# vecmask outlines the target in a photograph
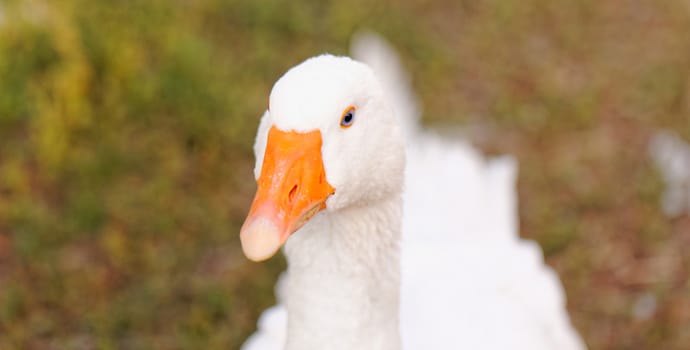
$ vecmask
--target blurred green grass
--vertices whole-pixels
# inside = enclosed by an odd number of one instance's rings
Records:
[[[273,302],[273,283],[285,264],[279,257],[265,264],[247,264],[238,248],[237,232],[253,195],[251,144],[272,84],[287,68],[322,51],[345,55],[351,35],[362,28],[377,31],[398,47],[423,102],[427,125],[455,124],[479,126],[470,136],[489,153],[516,153],[521,165],[519,185],[522,235],[539,241],[567,288],[572,319],[592,349],[686,349],[690,347],[689,258],[682,248],[690,243],[688,218],[667,221],[658,210],[661,182],[647,160],[646,143],[653,130],[669,127],[690,138],[690,7],[681,2],[515,1],[323,1],[130,1],[0,1],[0,291],[0,349],[100,348],[107,349],[168,349],[235,348],[253,331],[258,313]],[[647,320],[633,316],[636,300],[647,293],[657,297],[657,311]]]

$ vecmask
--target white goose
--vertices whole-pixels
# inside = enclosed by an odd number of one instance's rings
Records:
[[[397,58],[378,40],[369,36],[361,42],[367,49],[361,51],[383,79],[381,84],[370,67],[349,58],[325,55],[312,58],[289,70],[272,88],[269,106],[260,123],[255,145],[257,193],[240,235],[245,255],[256,262],[270,257],[284,244],[289,267],[276,288],[280,304],[264,312],[259,322],[259,329],[244,345],[243,350],[368,349],[585,349],[584,344],[570,323],[564,305],[564,294],[557,276],[544,264],[540,248],[533,242],[518,239],[514,187],[516,164],[510,156],[486,161],[466,143],[446,141],[417,129],[415,103],[398,68]],[[387,93],[395,104],[389,105]]]

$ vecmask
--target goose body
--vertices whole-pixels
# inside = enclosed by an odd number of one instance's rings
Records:
[[[269,128],[278,126],[271,113],[306,115],[282,127],[304,133],[318,128],[324,141],[321,151],[329,191],[321,211],[282,242],[262,238],[266,230],[254,229],[252,222],[263,221],[258,194],[242,233],[244,250],[251,259],[284,243],[289,267],[275,286],[279,304],[265,311],[258,322],[258,331],[246,341],[242,350],[321,349],[585,349],[584,344],[571,325],[565,307],[564,293],[557,275],[544,264],[540,248],[533,242],[519,239],[517,228],[515,184],[517,163],[509,156],[486,160],[467,143],[445,139],[417,127],[418,109],[394,54],[381,40],[370,36],[359,40],[353,49],[356,56],[369,64],[378,75],[375,82],[368,81],[368,69],[349,59],[327,56],[311,59],[286,74],[272,91],[271,109],[262,119],[255,148],[257,159],[256,175],[261,187],[263,158],[272,144]],[[278,96],[274,108],[274,94],[281,94],[285,87],[292,89],[309,85],[313,77],[301,81],[315,65],[346,71],[353,63],[356,71],[363,68],[365,78],[352,86],[325,92],[326,97],[311,96],[299,102],[300,96]],[[351,143],[344,141],[337,147],[362,147],[359,152],[331,155],[329,140],[353,136],[357,125],[367,138]],[[338,128],[337,110],[354,103],[358,107],[353,128]],[[332,112],[322,106],[303,107],[313,97],[321,103],[341,103]],[[374,101],[391,98],[397,114]],[[363,99],[349,89],[369,90]],[[402,120],[389,120],[383,115],[387,113]],[[335,124],[328,118],[328,114],[336,115]],[[383,118],[376,121],[361,121],[366,118]],[[338,73],[325,81],[339,78]]]

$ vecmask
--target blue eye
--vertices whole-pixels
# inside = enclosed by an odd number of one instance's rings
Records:
[[[355,108],[354,106],[350,106],[343,112],[340,123],[341,127],[344,128],[350,127],[353,124],[354,120],[355,112]]]

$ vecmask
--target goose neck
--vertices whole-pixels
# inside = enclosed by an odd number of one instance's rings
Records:
[[[288,262],[288,273],[286,283],[286,304],[288,312],[288,336],[286,349],[400,349],[399,317],[400,268],[399,249],[401,222],[401,199],[397,196],[370,205],[321,213],[315,217],[289,240],[285,250]]]

